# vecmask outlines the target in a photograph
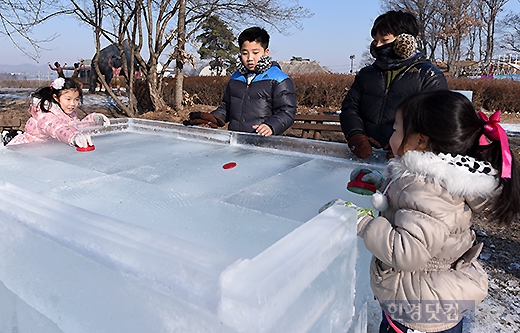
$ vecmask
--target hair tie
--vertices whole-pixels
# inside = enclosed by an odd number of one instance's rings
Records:
[[[51,84],[50,87],[53,89],[59,90],[63,88],[65,83],[65,79],[60,77],[60,78],[55,79]]]
[[[489,141],[500,141],[502,154],[502,167],[501,178],[511,178],[512,161],[512,157],[508,142],[508,138],[506,133],[504,129],[499,125],[500,119],[500,115],[501,111],[499,110],[492,115],[488,118],[482,111],[478,111],[479,116],[487,123],[484,126],[484,131],[483,135],[479,138],[479,145],[484,146],[489,145]]]

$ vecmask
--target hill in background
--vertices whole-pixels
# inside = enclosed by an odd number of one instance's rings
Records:
[[[34,79],[49,80],[57,77],[56,72],[51,70],[47,64],[47,63],[26,63],[18,65],[8,65],[0,64],[0,79],[4,79],[8,78],[15,79],[27,79],[32,80]],[[72,70],[66,70],[65,72],[66,76],[70,76],[74,73]],[[71,66],[73,64],[67,64]]]

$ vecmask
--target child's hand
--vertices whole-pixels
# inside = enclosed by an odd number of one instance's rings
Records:
[[[321,213],[327,209],[334,205],[343,205],[349,208],[352,208],[356,210],[357,214],[357,224],[366,219],[371,219],[375,217],[375,212],[371,209],[359,207],[353,203],[349,201],[350,202],[345,202],[344,200],[340,199],[335,199],[331,201],[330,201],[324,205],[319,209],[319,213]]]
[[[372,153],[372,147],[367,136],[361,133],[357,133],[348,138],[348,145],[352,153],[353,153],[358,157],[362,159],[368,158]]]
[[[220,117],[212,115],[211,113],[197,111],[195,112],[190,112],[189,119],[184,121],[183,124],[187,126],[195,125],[208,128],[214,128],[221,127],[225,126],[225,121],[220,118]]]
[[[90,135],[84,134],[77,134],[72,140],[74,145],[81,148],[86,148],[93,145],[92,139],[91,139]]]
[[[255,129],[258,135],[269,136],[273,134],[271,127],[265,124],[260,124],[262,125],[256,125],[252,126],[254,130]]]
[[[97,114],[94,114],[93,119],[96,125],[101,126],[101,125],[105,127],[110,125],[110,120],[104,115],[99,113],[95,113]]]
[[[367,218],[371,219],[375,217],[374,211],[371,209],[359,207],[351,202],[346,202],[344,206],[355,209],[357,213],[357,224],[358,224],[362,221]]]
[[[384,177],[383,176],[379,171],[366,168],[367,167],[357,167],[351,172],[350,177],[350,181],[359,181],[374,185],[377,189],[380,189],[384,181]],[[362,179],[357,179],[360,174],[365,174],[360,178]]]

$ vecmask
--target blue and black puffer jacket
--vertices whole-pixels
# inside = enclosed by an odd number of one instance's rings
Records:
[[[282,71],[278,63],[271,61],[270,57],[265,56],[260,59],[259,64],[255,67],[256,72],[248,84],[248,75],[243,70],[235,72],[231,77],[224,94],[221,105],[211,113],[229,122],[228,129],[232,131],[247,132],[255,132],[252,126],[264,123],[270,127],[275,135],[281,134],[293,124],[296,111],[296,102],[294,94],[294,85],[289,76]]]

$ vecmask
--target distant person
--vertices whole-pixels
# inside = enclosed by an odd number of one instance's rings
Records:
[[[83,78],[86,77],[87,77],[87,69],[85,65],[84,59],[81,59],[80,62],[80,70],[79,77]]]
[[[93,143],[90,135],[84,134],[78,129],[88,123],[92,123],[98,126],[107,126],[111,123],[108,118],[102,114],[98,113],[91,113],[81,120],[77,116],[76,109],[82,100],[82,91],[77,83],[70,78],[56,78],[51,85],[39,88],[31,95],[31,103],[29,109],[30,117],[25,126],[25,133],[18,135],[9,142],[8,146],[25,143],[46,141],[51,139],[55,139],[68,145],[82,148],[86,148]]]
[[[296,102],[294,94],[294,86],[290,77],[281,70],[279,64],[273,61],[269,56],[269,35],[266,30],[258,27],[252,27],[245,30],[239,35],[238,40],[241,54],[237,72],[232,75],[226,89],[220,106],[210,114],[202,112],[190,113],[190,120],[183,122],[187,125],[197,125],[211,127],[222,127],[229,121],[228,129],[232,131],[255,133],[265,136],[280,135],[293,124],[296,111]]]
[[[71,77],[80,87],[80,89],[83,89],[83,84],[79,78],[80,76],[81,70],[82,72],[85,68],[83,61],[82,62],[78,62],[74,63],[74,72],[72,76]]]
[[[56,67],[52,67],[51,63],[49,62],[48,61],[48,65],[50,69],[57,72],[59,78],[65,78],[65,75],[63,69],[63,68],[68,64],[64,63],[63,67],[61,66],[59,62],[55,62],[54,65]]]
[[[443,90],[419,93],[409,96],[397,108],[390,145],[395,157],[390,160],[385,173],[388,177],[380,189],[382,193],[373,194],[372,205],[381,212],[378,218],[365,209],[355,207],[358,212],[357,234],[362,238],[367,249],[373,254],[370,270],[372,290],[384,312],[379,332],[431,332],[462,333],[462,316],[478,305],[486,296],[488,288],[487,275],[477,260],[483,243],[475,245],[475,232],[471,229],[473,212],[482,212],[490,222],[507,226],[520,215],[520,168],[517,160],[509,147],[507,134],[499,124],[500,110],[489,118],[482,113],[477,114],[471,102],[460,93]]]
[[[113,90],[115,85],[116,89],[117,95],[121,95],[121,90],[120,90],[122,83],[122,79],[120,75],[120,73],[122,69],[122,65],[118,67],[114,67],[112,63],[113,56],[109,56],[108,64],[112,71],[113,76],[109,84],[110,85],[110,89]]]
[[[342,103],[340,118],[342,130],[352,152],[358,157],[364,159],[371,155],[373,147],[389,150],[389,139],[393,131],[392,127],[395,117],[395,108],[404,98],[416,92],[443,89],[448,89],[444,74],[428,60],[423,55],[417,48],[416,38],[419,32],[419,25],[416,19],[412,14],[401,11],[390,11],[379,16],[374,22],[371,32],[373,40],[370,46],[371,55],[376,59],[372,65],[362,68],[356,76],[353,84]],[[391,158],[391,151],[386,155]]]
[[[140,80],[144,79],[144,77],[140,66],[138,65],[137,64],[137,68],[134,73],[134,79],[136,80]]]

